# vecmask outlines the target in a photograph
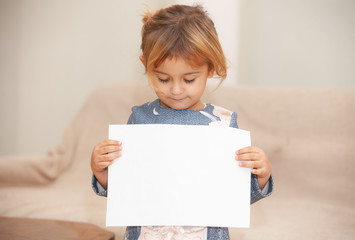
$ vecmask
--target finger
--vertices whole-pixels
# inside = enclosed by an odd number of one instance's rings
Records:
[[[266,170],[263,168],[255,168],[257,169],[252,169],[251,172],[252,173],[259,176],[263,176],[266,175]]]
[[[109,166],[114,162],[112,161],[108,161],[110,162],[101,162],[98,164],[99,170],[103,170]]]
[[[108,139],[102,141],[97,145],[100,149],[100,147],[104,146],[117,145],[115,146],[120,145],[121,145],[121,142],[116,140]]]
[[[242,154],[249,153],[258,152],[258,148],[253,146],[248,146],[250,147],[247,147],[240,149],[237,151],[236,150],[236,154],[239,154],[237,155]]]
[[[118,158],[122,156],[122,153],[120,152],[116,152],[118,153],[113,153],[102,155],[101,154],[98,158],[99,162],[109,162],[113,161],[113,160]]]
[[[235,158],[237,159],[235,160],[242,161],[255,161],[259,159],[260,157],[261,156],[257,153],[245,153],[243,154],[237,154]]]
[[[262,167],[262,163],[258,161],[247,161],[243,162],[239,162],[239,166],[241,167],[248,168],[253,168],[257,169]]]
[[[98,151],[98,154],[102,155],[105,154],[121,151],[122,150],[122,146],[120,145],[116,146],[105,146],[101,147]]]

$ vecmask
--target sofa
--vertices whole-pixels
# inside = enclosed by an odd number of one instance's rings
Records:
[[[270,159],[275,183],[273,195],[251,205],[251,228],[229,228],[231,239],[354,239],[355,233],[355,89],[299,88],[243,86],[222,86],[209,86],[203,97],[203,102],[210,102],[238,113],[239,128],[251,131],[252,144],[264,149]],[[134,105],[139,105],[156,98],[151,88],[145,83],[127,81],[100,87],[93,92],[64,132],[61,143],[49,150],[47,155],[0,157],[0,216],[64,220],[90,223],[105,228],[106,198],[95,195],[91,188],[91,180],[90,159],[93,146],[108,136],[108,124],[125,124]],[[117,239],[123,239],[124,227],[111,227],[107,229],[115,233]]]

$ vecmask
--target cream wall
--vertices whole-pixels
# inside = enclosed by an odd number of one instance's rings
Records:
[[[123,80],[140,80],[145,82],[144,70],[138,60],[140,39],[141,15],[145,3],[154,8],[170,5],[175,1],[153,0],[120,1],[116,0],[77,0],[73,1],[51,0],[0,0],[0,150],[0,155],[17,154],[40,154],[57,145],[64,130],[92,90],[101,85]],[[354,1],[336,0],[280,1],[282,0],[258,1],[239,0],[240,13],[239,20],[240,25],[227,20],[222,24],[224,32],[231,27],[241,29],[236,50],[225,49],[226,52],[237,51],[237,74],[232,83],[251,85],[333,87],[355,87],[355,58],[354,45],[355,39],[354,28],[355,16]],[[220,4],[229,2],[219,0]]]
[[[255,85],[309,87],[355,87],[355,1],[351,0],[270,0],[266,1],[258,0],[249,1],[243,0],[241,4],[240,48],[238,84]]]
[[[128,1],[108,0],[103,1],[95,0],[77,0],[73,1],[51,0],[0,0],[0,58],[1,102],[0,109],[1,113],[0,128],[0,154],[21,154],[44,153],[59,143],[64,130],[92,90],[101,85],[124,80],[140,80],[145,81],[144,70],[138,58],[139,54],[141,19],[140,15],[145,9],[144,3],[149,4],[153,9],[161,5],[158,0],[145,1],[141,0]]]

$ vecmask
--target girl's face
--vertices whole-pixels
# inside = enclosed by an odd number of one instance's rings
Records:
[[[152,71],[151,81],[162,106],[175,109],[185,109],[196,110],[203,109],[204,105],[200,99],[204,91],[206,85],[207,79],[213,76],[214,72],[213,70],[209,70],[207,64],[197,67],[190,64],[181,57],[168,58],[158,67]]]

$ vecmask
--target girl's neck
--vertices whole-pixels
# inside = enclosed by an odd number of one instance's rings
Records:
[[[203,103],[199,100],[198,102],[189,107],[185,109],[175,109],[176,110],[201,110],[205,108],[206,106],[207,105]],[[172,108],[170,107],[160,100],[160,105],[163,107],[173,109],[175,108]]]

